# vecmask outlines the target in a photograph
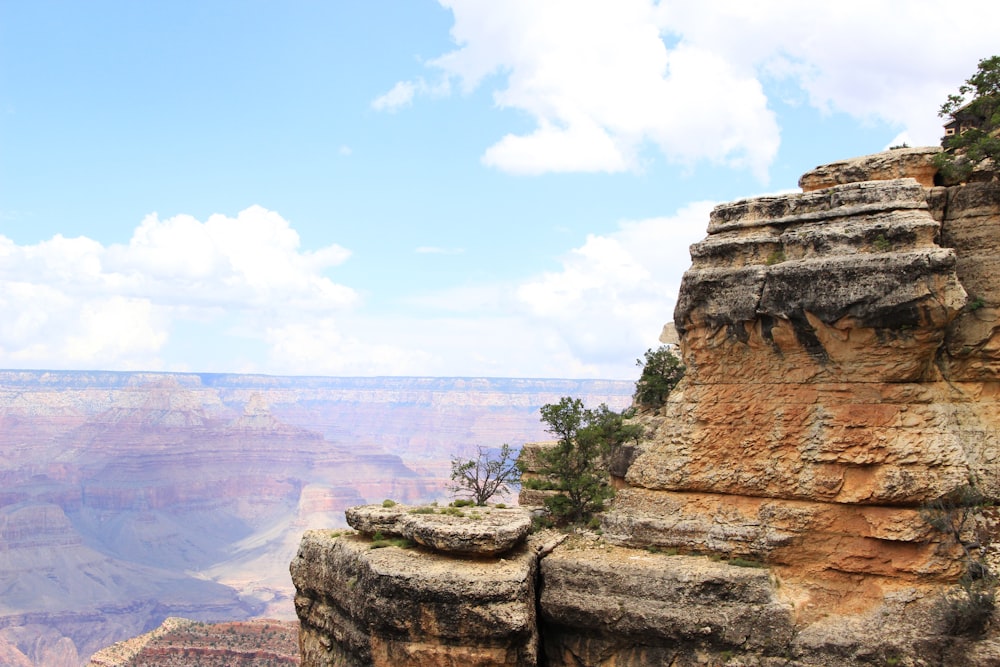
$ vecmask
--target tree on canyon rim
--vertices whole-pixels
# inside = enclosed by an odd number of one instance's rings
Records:
[[[640,377],[636,384],[635,392],[633,397],[637,406],[646,409],[655,408],[664,404],[668,396],[684,375],[686,368],[670,346],[662,345],[657,350],[649,349],[645,352],[644,359],[637,359],[636,364],[642,368]]]
[[[457,494],[470,495],[477,506],[484,506],[493,496],[509,494],[511,486],[518,484],[520,480],[520,470],[517,466],[517,452],[511,449],[508,444],[504,443],[495,457],[483,446],[477,446],[477,456],[473,459],[452,458],[451,466],[452,491]]]
[[[946,184],[965,181],[983,160],[992,159],[994,168],[1000,166],[1000,55],[979,60],[977,72],[959,87],[959,93],[950,95],[939,111],[939,116],[952,118],[947,126],[949,133],[941,140],[945,151],[935,157],[935,163]]]
[[[625,423],[629,413],[616,413],[603,404],[593,410],[585,408],[581,399],[564,396],[558,403],[544,405],[541,409],[541,420],[548,425],[547,431],[558,437],[557,445],[539,450],[537,457],[539,464],[537,471],[543,479],[551,480],[550,488],[560,492],[546,498],[545,504],[558,523],[578,523],[587,520],[593,512],[603,510],[604,502],[613,496],[615,490],[610,486],[606,460],[612,449],[632,440],[638,441],[642,431],[639,425]]]

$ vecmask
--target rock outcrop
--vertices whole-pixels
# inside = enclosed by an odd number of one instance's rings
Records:
[[[329,531],[308,531],[290,568],[297,591],[295,603],[300,622],[300,642],[303,665],[451,666],[532,665],[537,663],[536,580],[537,555],[533,544],[522,543],[501,557],[460,558],[420,547],[410,549],[374,544],[370,538],[359,534],[343,535]]]
[[[524,541],[531,527],[531,517],[525,510],[489,507],[472,507],[465,511],[459,508],[413,507],[394,504],[390,506],[371,505],[349,508],[345,513],[348,524],[357,531],[370,536],[379,533],[411,540],[434,551],[448,554],[474,556],[495,556],[505,554]]]
[[[87,667],[187,667],[191,665],[202,667],[289,667],[300,664],[296,625],[289,621],[266,619],[242,622],[216,623],[204,623],[181,618],[170,617],[154,630],[134,638],[117,643],[94,654]]]
[[[1000,641],[990,622],[991,604],[970,592],[996,586],[982,575],[997,566],[999,514],[989,505],[1000,497],[1000,181],[987,179],[948,188],[934,186],[933,149],[904,149],[821,167],[802,178],[803,193],[745,199],[715,208],[706,239],[691,248],[693,264],[685,275],[672,322],[688,373],[661,410],[641,417],[648,433],[638,446],[609,462],[618,495],[602,521],[603,537],[572,539],[541,558],[537,572],[540,659],[547,665],[714,665],[828,667],[847,665],[1000,665]],[[360,537],[327,543],[307,534],[294,565],[305,665],[390,663],[371,647],[400,636],[440,656],[454,645],[475,646],[475,637],[427,633],[441,624],[437,597],[453,586],[429,575],[392,574],[396,589],[369,583],[362,598],[344,588],[361,573],[397,572],[381,561],[375,566]],[[534,655],[505,652],[477,656],[478,664],[534,664]],[[930,519],[930,506],[939,503],[964,519],[955,532]],[[387,549],[393,560],[433,563],[442,556]],[[385,626],[380,619],[391,613],[384,598],[408,606],[406,618]],[[981,622],[974,632],[961,625],[974,612]],[[531,468],[535,445],[526,448],[524,467]],[[485,648],[499,643],[484,629]]]

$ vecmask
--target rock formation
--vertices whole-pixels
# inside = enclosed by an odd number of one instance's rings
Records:
[[[538,644],[535,581],[540,540],[526,543],[527,511],[477,508],[451,513],[419,513],[408,507],[382,514],[373,509],[351,512],[351,521],[365,532],[344,535],[331,531],[307,531],[290,569],[297,591],[295,603],[301,625],[300,640],[303,665],[365,665],[426,667],[460,665],[475,667],[536,664]],[[372,540],[403,532],[422,536],[435,535],[431,547],[401,548]],[[499,534],[521,536],[506,543],[501,557],[494,542],[484,544],[478,539],[455,539],[460,535],[481,534],[483,521],[491,523]],[[482,551],[471,547],[481,543]]]
[[[688,373],[663,408],[640,418],[648,433],[635,449],[615,456],[609,466],[619,494],[602,520],[603,537],[572,539],[538,560],[539,654],[546,665],[780,665],[1000,665],[1000,644],[984,604],[985,635],[961,626],[977,600],[972,590],[991,591],[987,567],[997,571],[997,512],[989,505],[1000,499],[1000,185],[996,178],[947,188],[934,186],[933,149],[905,149],[827,165],[802,176],[803,193],[753,198],[716,207],[709,221],[707,238],[691,248],[692,265],[685,275],[672,321]],[[449,585],[422,576],[420,592],[397,593],[393,603],[406,602],[412,625],[379,626],[388,586],[360,598],[343,587],[366,557],[360,541],[326,543],[308,535],[296,560],[303,642],[326,650],[303,653],[303,665],[388,664],[383,656],[357,649],[374,636],[424,633],[422,600],[435,600]],[[475,664],[534,664],[532,656],[501,653]],[[931,519],[934,501],[949,518],[969,519],[953,532]],[[451,638],[430,632],[419,640],[439,651]],[[418,552],[397,551],[392,557],[420,563]],[[534,444],[523,459],[530,466]]]
[[[209,624],[171,616],[154,630],[134,638],[119,642],[92,655],[87,667],[187,667],[191,665],[202,667],[289,667],[300,664],[297,636],[297,625],[289,621],[262,619],[251,621]]]

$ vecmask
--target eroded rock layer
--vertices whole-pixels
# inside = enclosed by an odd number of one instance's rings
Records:
[[[374,548],[371,540],[361,535],[342,535],[329,531],[308,531],[290,568],[297,591],[295,603],[300,622],[300,646],[303,665],[439,666],[464,665],[471,667],[536,664],[538,639],[535,600],[537,555],[530,545],[523,545],[501,558],[462,559],[424,549]]]
[[[763,559],[799,586],[800,606],[859,607],[859,597],[880,600],[887,589],[953,580],[961,573],[956,544],[927,526],[919,507],[972,484],[991,498],[1000,497],[1000,412],[997,399],[1000,356],[998,253],[1000,241],[1000,184],[995,182],[935,189],[927,172],[932,151],[915,150],[869,157],[821,168],[803,177],[804,193],[745,199],[715,208],[706,239],[691,248],[692,263],[683,280],[674,318],[688,375],[653,422],[654,428],[624,476],[625,485],[604,524],[610,540],[635,546],[653,545]]]

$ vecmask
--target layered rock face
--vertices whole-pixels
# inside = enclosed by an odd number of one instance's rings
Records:
[[[1000,412],[998,408],[998,245],[1000,241],[1000,185],[996,181],[949,188],[927,188],[930,151],[914,150],[882,154],[822,168],[803,177],[805,193],[741,200],[715,208],[706,239],[691,248],[693,264],[684,277],[674,319],[688,371],[624,476],[625,485],[604,525],[611,540],[635,546],[653,545],[762,559],[776,568],[795,591],[797,611],[805,616],[862,607],[903,586],[953,580],[961,571],[955,550],[920,517],[919,506],[972,484],[992,498],[1000,497]]]
[[[308,531],[290,568],[297,591],[295,603],[300,622],[300,644],[303,665],[362,665],[426,667],[460,665],[474,667],[532,665],[537,663],[538,633],[536,618],[536,545],[523,542],[526,530],[516,529],[523,537],[499,555],[491,544],[480,553],[462,549],[380,547],[371,537],[409,532],[447,534],[450,544],[463,543],[454,536],[476,530],[477,516],[482,518],[501,510],[473,510],[468,516],[440,515],[450,525],[446,528],[431,515],[413,514],[414,521],[402,526],[399,515],[377,517],[372,511],[353,518],[367,533],[343,535],[330,531]],[[521,523],[522,510],[511,510],[493,525],[503,534]]]

